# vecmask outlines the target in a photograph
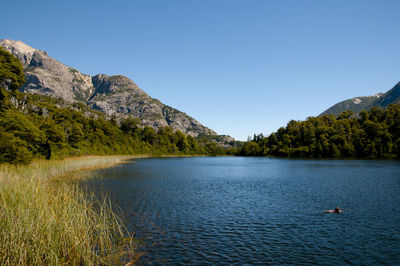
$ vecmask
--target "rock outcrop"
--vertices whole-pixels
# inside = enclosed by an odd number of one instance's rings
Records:
[[[163,126],[169,126],[175,130],[179,130],[185,133],[193,136],[204,135],[217,135],[214,131],[204,126],[193,118],[182,112],[166,105],[148,95],[131,80],[123,75],[108,76],[103,74],[92,76],[86,75],[73,68],[67,66],[49,56],[45,51],[35,49],[20,41],[8,40],[0,40],[0,45],[22,61],[24,66],[24,70],[26,77],[26,83],[20,90],[29,93],[34,93],[61,98],[69,102],[80,102],[85,104],[96,110],[100,111],[109,116],[122,117],[130,115],[140,118],[143,124],[157,128]]]

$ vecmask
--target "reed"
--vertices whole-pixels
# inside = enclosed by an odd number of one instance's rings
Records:
[[[107,199],[101,202],[92,195],[82,191],[75,182],[77,178],[83,177],[77,170],[104,167],[121,162],[130,157],[124,156],[88,156],[56,161],[50,161],[38,160],[27,166],[19,166],[4,164],[0,166],[0,265],[41,265],[80,264],[89,265],[108,264],[112,265],[135,260],[134,245],[132,238],[127,232],[120,220],[113,212]]]

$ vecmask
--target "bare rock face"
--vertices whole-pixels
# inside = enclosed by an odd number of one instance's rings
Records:
[[[114,76],[109,76],[103,74],[92,77],[93,83],[96,89],[88,101],[88,105],[95,109],[105,113],[110,116],[119,116],[132,115],[140,118],[143,124],[157,128],[165,126],[169,126],[175,130],[179,130],[187,134],[194,136],[201,134],[206,134],[217,135],[214,131],[210,130],[188,115],[173,108],[165,105],[159,101],[149,96],[132,81],[126,77],[120,75]]]
[[[67,66],[48,56],[46,52],[35,49],[19,41],[7,40],[1,40],[0,45],[10,52],[15,56],[20,59],[24,66],[24,70],[26,77],[26,83],[21,90],[25,92],[35,93],[62,98],[70,102],[79,101],[86,101],[93,92],[94,88],[91,77],[83,74],[76,70]]]
[[[93,85],[95,86],[96,90],[91,97],[95,97],[99,94],[109,94],[123,91],[127,91],[132,94],[143,95],[148,95],[144,91],[139,88],[136,83],[124,76],[120,75],[111,76],[111,77],[104,74],[100,74],[93,77],[92,78]]]
[[[24,66],[24,70],[26,77],[26,83],[21,89],[21,91],[46,95],[54,97],[58,97],[70,102],[81,102],[110,116],[123,117],[130,115],[140,118],[143,124],[158,128],[164,126],[169,126],[173,129],[194,136],[201,134],[210,135],[217,135],[215,132],[201,124],[193,118],[184,113],[165,105],[156,99],[152,98],[137,86],[133,81],[126,77],[121,75],[111,76],[100,74],[92,77],[81,73],[77,70],[67,66],[48,56],[46,52],[39,50],[33,48],[20,41],[8,40],[0,40],[0,45],[22,61]]]

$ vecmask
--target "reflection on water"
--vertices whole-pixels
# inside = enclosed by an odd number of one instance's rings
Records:
[[[291,160],[264,158],[224,158],[188,158],[142,159],[99,171],[104,178],[87,181],[85,185],[97,191],[105,190],[127,216],[129,229],[141,240],[141,247],[146,253],[139,263],[161,263],[174,264],[178,263],[201,264],[242,263],[257,264],[263,263],[278,264],[307,264],[311,263],[326,264],[374,264],[379,263],[400,264],[400,162],[384,161]],[[345,209],[342,215],[325,214],[323,209],[333,209],[337,205]]]

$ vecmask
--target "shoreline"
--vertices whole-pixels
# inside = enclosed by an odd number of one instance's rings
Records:
[[[81,165],[83,166],[69,171],[69,172],[73,172],[86,171],[105,168],[111,167],[115,165],[126,163],[130,160],[139,159],[162,158],[182,158],[205,157],[236,157],[234,156],[219,156],[197,155],[176,155],[162,154],[158,155],[150,154],[137,154],[133,155],[88,155],[68,157],[63,159],[56,159],[52,160],[40,159],[33,160],[30,164],[26,165],[19,165],[16,167],[26,167],[33,166],[37,164],[50,163],[66,163],[90,159],[95,159],[93,160],[100,159],[112,159],[114,158],[118,160],[110,162],[96,164],[89,166]],[[11,165],[9,164],[5,163],[0,165],[0,173],[1,171],[1,165]],[[65,173],[68,174],[68,171]]]

